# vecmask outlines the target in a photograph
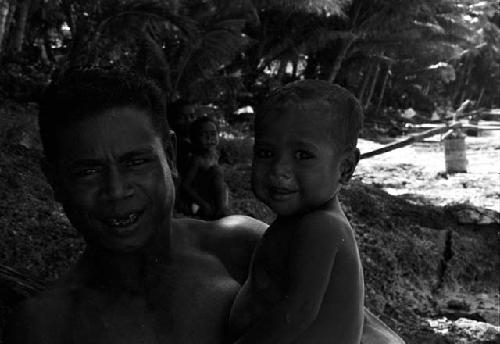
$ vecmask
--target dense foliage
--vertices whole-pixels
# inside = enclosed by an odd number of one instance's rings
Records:
[[[456,108],[464,99],[472,99],[476,106],[499,106],[497,92],[500,87],[500,10],[497,1],[445,0],[406,1],[396,0],[323,0],[319,1],[199,0],[0,0],[0,95],[14,95],[32,98],[51,73],[73,66],[105,65],[123,65],[140,71],[156,79],[170,101],[185,104],[217,104],[229,114],[243,105],[259,104],[260,95],[283,83],[304,77],[325,79],[342,84],[356,93],[370,116],[381,115],[384,108],[406,109],[411,106],[425,114],[431,114],[437,106],[444,105]]]

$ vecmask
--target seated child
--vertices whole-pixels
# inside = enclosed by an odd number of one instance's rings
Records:
[[[218,132],[216,123],[208,117],[201,117],[193,122],[190,127],[191,153],[187,165],[185,174],[182,178],[181,187],[181,202],[188,206],[188,212],[199,216],[204,219],[216,219],[224,216],[229,215],[228,206],[228,191],[224,181],[224,174],[219,164],[219,156],[217,151],[218,137]]]
[[[349,344],[360,343],[363,325],[364,282],[362,268],[354,233],[339,203],[338,195],[342,185],[348,184],[359,158],[359,151],[356,147],[358,134],[362,124],[362,110],[356,98],[342,87],[318,80],[306,80],[292,83],[271,93],[256,116],[252,184],[255,195],[275,212],[277,216],[264,235],[253,256],[248,278],[233,303],[229,321],[230,331],[237,344],[287,343],[332,343]]]

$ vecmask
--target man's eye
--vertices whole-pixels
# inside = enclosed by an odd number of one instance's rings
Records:
[[[100,170],[98,167],[91,167],[89,168],[83,168],[72,172],[73,175],[80,178],[92,176],[98,174]]]
[[[127,166],[139,166],[144,165],[147,161],[147,159],[142,158],[139,158],[135,159],[127,160],[126,163]]]
[[[270,150],[262,149],[256,149],[255,151],[255,155],[257,158],[261,158],[264,159],[271,158],[273,154],[272,153]]]
[[[304,151],[296,151],[294,154],[295,159],[300,160],[305,160],[314,158],[314,155],[308,152]]]

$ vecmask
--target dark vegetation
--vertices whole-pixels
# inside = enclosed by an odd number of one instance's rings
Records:
[[[315,1],[210,0],[206,1],[44,0],[0,0],[0,267],[0,334],[5,313],[19,300],[31,293],[38,284],[45,285],[56,279],[70,267],[82,249],[83,242],[71,227],[55,202],[38,166],[41,153],[36,128],[36,102],[52,75],[74,66],[123,66],[144,73],[157,81],[169,102],[169,120],[176,123],[186,112],[211,113],[220,120],[222,131],[229,136],[220,143],[226,155],[226,177],[230,190],[232,211],[271,221],[271,212],[253,199],[249,182],[249,159],[251,152],[251,114],[235,114],[240,107],[258,105],[263,94],[284,83],[305,77],[323,79],[339,83],[357,95],[366,112],[365,136],[382,140],[401,133],[402,111],[410,107],[417,111],[416,120],[428,120],[433,112],[440,114],[455,109],[466,99],[471,99],[475,108],[500,107],[500,10],[497,1],[443,0],[406,1],[387,0]],[[394,197],[375,187],[356,182],[341,194],[344,207],[356,230],[364,264],[367,289],[367,305],[404,336],[408,343],[454,343],[454,337],[437,337],[427,328],[424,318],[442,315],[450,310],[442,306],[451,292],[496,294],[499,285],[498,226],[460,225],[449,208],[415,204],[399,197]],[[447,303],[471,318],[475,315],[458,299]]]

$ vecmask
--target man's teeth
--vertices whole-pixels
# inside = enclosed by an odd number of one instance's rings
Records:
[[[140,214],[136,213],[132,213],[125,217],[115,218],[110,218],[106,221],[108,225],[115,227],[124,227],[132,224],[136,222]]]

